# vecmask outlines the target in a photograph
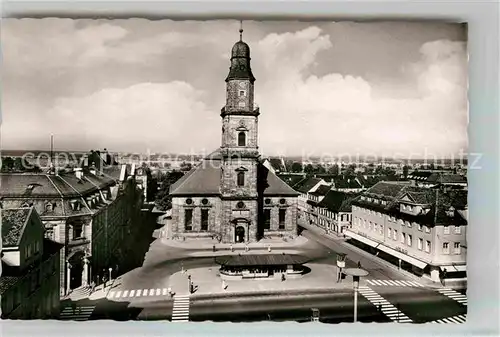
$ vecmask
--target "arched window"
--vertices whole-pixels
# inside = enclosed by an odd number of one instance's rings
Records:
[[[244,186],[245,175],[244,172],[238,172],[237,177],[237,185],[240,186]]]
[[[245,132],[242,131],[238,133],[238,146],[246,146],[246,137]]]

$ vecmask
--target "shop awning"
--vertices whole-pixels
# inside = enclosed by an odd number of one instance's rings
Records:
[[[379,242],[374,241],[370,239],[355,233],[351,231],[345,230],[347,231],[344,231],[345,234],[353,239],[354,239],[368,245],[372,247],[377,247],[379,244]]]
[[[440,266],[441,271],[442,270],[446,269],[448,273],[449,272],[465,272],[466,270],[466,265],[448,265],[444,266]]]
[[[381,243],[352,232],[353,231],[345,231],[346,235],[356,240],[378,249],[395,257],[411,264],[423,270],[428,264],[424,262],[412,257],[402,253],[384,245]]]
[[[381,244],[377,247],[380,250],[385,252],[395,257],[413,265],[421,269],[424,269],[427,265],[428,263],[419,260],[410,256],[397,251],[396,250]]]

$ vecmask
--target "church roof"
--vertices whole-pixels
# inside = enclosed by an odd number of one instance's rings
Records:
[[[206,158],[213,158],[203,160],[201,164],[190,171],[170,187],[170,195],[175,196],[202,195],[220,195],[221,162],[218,158],[218,151],[215,151]],[[265,187],[263,194],[267,196],[271,195],[290,196],[297,196],[298,193],[277,176],[266,168],[260,163],[259,172],[264,179]]]

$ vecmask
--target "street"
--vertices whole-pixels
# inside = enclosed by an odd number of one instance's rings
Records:
[[[235,297],[220,297],[216,299],[198,298],[190,298],[189,313],[189,321],[220,321],[247,322],[264,320],[310,322],[313,308],[320,309],[320,322],[329,323],[351,322],[353,318],[353,291],[349,289],[325,290],[321,293],[310,291],[300,295],[288,294],[269,296],[247,294]],[[350,250],[337,241],[314,231],[306,230],[301,234],[310,240],[299,249],[317,266],[336,264],[336,253],[341,252],[347,254],[346,267],[356,267],[358,262],[370,273],[365,279],[387,281],[385,286],[365,283],[370,289],[389,303],[415,323],[422,323],[459,315],[466,315],[467,307],[433,289],[409,281],[395,271],[383,268],[366,257]],[[163,289],[168,286],[170,276],[182,269],[188,270],[205,267],[217,267],[213,257],[192,257],[188,256],[193,249],[166,248],[155,242],[147,253],[143,266],[128,273],[110,290],[114,292],[129,289]],[[158,293],[159,296],[145,296],[126,299],[102,299],[94,302],[95,310],[88,319],[108,318],[118,320],[134,319],[139,320],[171,320],[173,310],[173,299]],[[358,320],[362,322],[388,322],[396,318],[380,312],[378,306],[360,293],[358,297]]]

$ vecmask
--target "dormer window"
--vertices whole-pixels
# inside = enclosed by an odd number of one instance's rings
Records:
[[[51,212],[53,211],[54,205],[51,203],[47,203],[45,206],[45,211],[47,212]]]
[[[446,212],[447,216],[452,217],[454,217],[455,211],[455,209],[452,205]]]
[[[246,94],[245,90],[239,90],[239,96],[242,97],[246,96]]]

